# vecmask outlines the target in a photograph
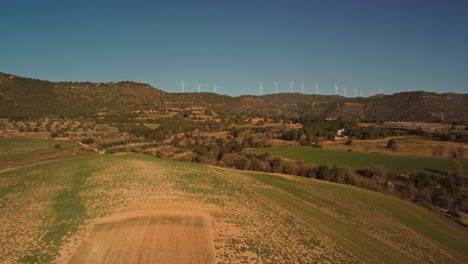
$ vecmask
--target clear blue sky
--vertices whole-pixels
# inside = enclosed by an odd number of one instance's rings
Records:
[[[195,82],[203,83],[202,91],[212,91],[212,83],[220,86],[219,93],[233,95],[260,93],[257,88],[262,81],[265,93],[273,93],[273,81],[278,81],[280,92],[289,92],[289,81],[295,81],[294,90],[299,91],[299,84],[303,79],[306,93],[315,93],[314,84],[318,82],[320,94],[332,94],[335,79],[343,95],[343,86],[347,85],[347,96],[354,96],[354,89],[366,96],[374,94],[381,88],[385,94],[415,90],[468,93],[468,1],[393,0],[313,1],[261,1],[257,0],[241,1],[224,0],[210,1],[58,1],[3,1],[0,6],[0,71],[17,75],[56,81],[89,81],[100,82],[130,80],[148,83],[160,89],[171,92],[181,92],[181,80],[187,81],[186,91],[196,91]]]

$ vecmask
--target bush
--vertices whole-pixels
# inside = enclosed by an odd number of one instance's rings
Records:
[[[415,200],[421,204],[426,207],[431,207],[432,205],[432,201],[429,189],[426,189],[425,187],[425,189],[418,191],[415,197]]]
[[[331,179],[331,175],[329,167],[326,165],[321,165],[318,167],[317,178],[318,179],[329,181]]]
[[[452,217],[458,220],[462,219],[461,218],[461,216],[457,211],[453,210],[449,210],[448,212],[447,210],[447,214]]]
[[[247,160],[240,158],[241,159],[237,159],[234,163],[234,167],[237,169],[243,170],[247,169]]]
[[[93,144],[94,144],[94,139],[92,138],[85,138],[81,140],[81,143],[84,144],[88,145]]]
[[[387,171],[384,165],[383,165],[377,164],[379,165],[373,165],[369,167],[368,171],[371,177],[376,180],[379,181],[385,181],[387,177]]]
[[[393,151],[396,151],[398,148],[396,141],[394,139],[390,139],[387,144],[387,148]]]

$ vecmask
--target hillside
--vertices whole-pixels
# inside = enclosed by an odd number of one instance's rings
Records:
[[[291,114],[306,114],[323,117],[341,117],[349,119],[366,120],[401,121],[446,122],[459,121],[468,122],[468,94],[439,94],[427,92],[408,92],[389,95],[382,95],[365,98],[347,98],[340,96],[314,95],[305,95],[294,93],[273,94],[262,96],[247,96],[233,97],[211,93],[166,93],[147,84],[125,81],[114,83],[96,83],[84,82],[80,83],[62,82],[57,83],[21,77],[0,73],[0,117],[37,117],[51,115],[76,116],[86,115],[90,116],[112,114],[127,114],[132,111],[145,110],[153,110],[164,113],[168,108],[202,107],[216,112],[234,115],[239,114],[246,114],[252,116],[272,116],[284,113]]]
[[[443,114],[444,120],[467,120],[468,106],[468,94],[455,94],[451,93],[445,94],[439,94],[427,92],[404,92],[386,96],[369,98],[366,102],[366,107],[365,114],[368,119],[372,119],[390,121],[418,121],[423,120],[427,122],[440,122]]]
[[[2,225],[0,232],[0,262],[57,263],[104,263],[124,260],[128,263],[289,263],[466,263],[468,259],[467,229],[448,218],[428,209],[387,195],[347,186],[304,178],[228,170],[197,164],[162,160],[146,155],[101,155],[88,157],[45,162],[0,172],[0,221]]]
[[[35,117],[51,115],[76,116],[85,115],[94,115],[98,113],[128,113],[135,110],[151,108],[161,106],[163,97],[166,93],[151,87],[150,85],[126,81],[114,83],[66,82],[61,82],[57,83],[8,75],[0,73],[0,115],[6,117],[12,117],[16,116],[27,117]]]

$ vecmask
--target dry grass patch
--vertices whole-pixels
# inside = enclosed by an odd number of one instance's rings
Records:
[[[78,250],[70,263],[214,263],[211,230],[211,221],[204,216],[189,214],[161,214],[150,216],[129,218],[95,225],[91,233]]]

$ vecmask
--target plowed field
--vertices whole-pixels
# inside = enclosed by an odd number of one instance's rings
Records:
[[[157,215],[153,216],[138,217],[97,224],[72,259],[71,263],[193,263],[214,263],[212,244],[212,238],[210,234],[211,223],[202,216],[192,215]]]

